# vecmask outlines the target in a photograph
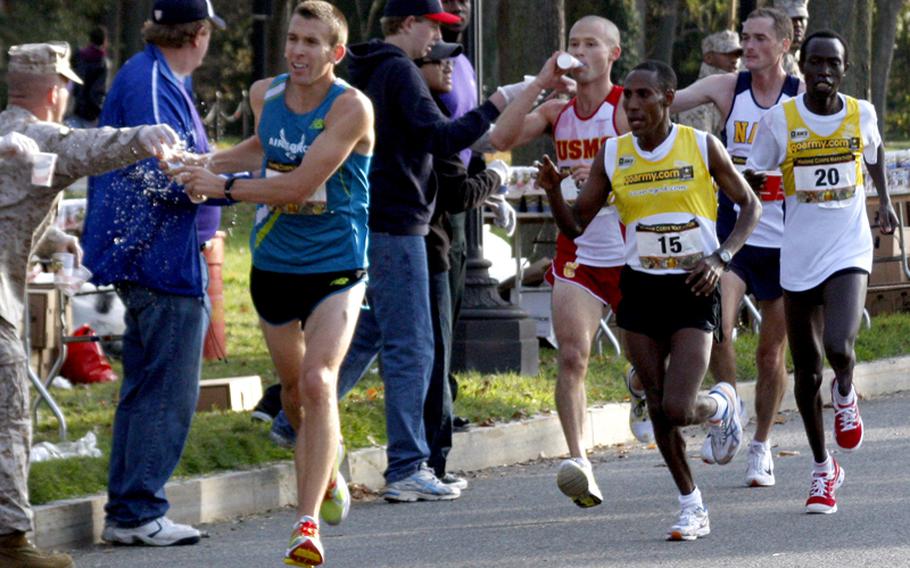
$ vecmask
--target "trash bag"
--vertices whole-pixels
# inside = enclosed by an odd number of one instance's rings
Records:
[[[67,343],[67,355],[60,374],[67,378],[73,383],[94,383],[114,381],[117,377],[103,351],[99,342],[94,341]],[[95,336],[95,332],[88,324],[84,324],[72,333],[74,337],[90,337]]]
[[[75,442],[61,442],[56,444],[49,442],[42,442],[34,444],[31,448],[30,453],[30,460],[32,463],[74,457],[102,457],[102,452],[97,446],[97,440],[96,435],[92,432],[88,432],[81,438]]]

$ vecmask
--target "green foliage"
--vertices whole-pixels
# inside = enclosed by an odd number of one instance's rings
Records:
[[[907,140],[910,136],[910,6],[906,6],[900,16],[898,22],[887,96],[887,112],[885,116],[885,139]]]
[[[69,42],[74,51],[87,43],[89,30],[92,26],[102,22],[108,0],[81,0],[77,2],[66,2],[62,0],[30,0],[7,2],[7,12],[0,11],[0,49],[3,53],[0,57],[0,69],[3,73],[4,80],[0,84],[0,108],[6,107],[7,89],[5,78],[7,51],[10,46],[25,43],[33,43],[60,40]]]

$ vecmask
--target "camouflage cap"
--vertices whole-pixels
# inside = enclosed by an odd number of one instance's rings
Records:
[[[9,71],[33,74],[48,75],[61,75],[78,84],[83,84],[82,80],[72,69],[70,65],[70,45],[65,42],[50,42],[48,43],[39,43],[15,45],[9,48]]]
[[[703,55],[712,52],[725,54],[737,52],[741,54],[743,50],[737,33],[729,30],[714,33],[705,37],[702,42],[701,49]]]
[[[774,0],[774,7],[783,11],[791,18],[808,18],[809,14],[807,6],[809,0]]]

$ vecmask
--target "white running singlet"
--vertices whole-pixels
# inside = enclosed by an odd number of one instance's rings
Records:
[[[578,115],[574,98],[565,106],[557,118],[553,131],[557,158],[557,165],[562,172],[579,165],[591,165],[605,141],[618,135],[615,122],[617,110],[622,93],[622,87],[615,86],[592,116],[582,117]],[[574,261],[591,267],[611,267],[624,265],[624,237],[615,207],[604,207],[590,223],[583,234],[574,239]],[[573,243],[560,233],[557,246],[558,254],[567,253]]]
[[[745,168],[746,161],[750,154],[760,119],[769,107],[762,107],[756,102],[751,88],[752,78],[750,71],[743,71],[738,74],[733,102],[722,133],[722,139],[738,171],[742,172]],[[784,230],[784,213],[783,209],[784,197],[781,187],[781,174],[780,169],[774,168],[768,171],[767,181],[759,196],[762,203],[762,212],[758,224],[745,243],[752,246],[780,249]],[[740,208],[731,202],[724,194],[719,199],[719,233],[724,239],[732,229]],[[787,76],[781,89],[776,103],[781,103],[797,95],[800,82],[797,77]],[[728,213],[731,206],[735,214]]]

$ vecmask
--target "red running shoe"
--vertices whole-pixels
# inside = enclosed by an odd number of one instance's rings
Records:
[[[835,420],[834,423],[835,439],[838,446],[846,451],[852,451],[859,448],[863,440],[863,424],[857,404],[858,398],[853,390],[853,402],[847,405],[841,406],[836,402],[836,381],[832,381],[832,390],[831,397]]]
[[[829,475],[822,473],[813,472],[809,498],[807,500],[805,508],[807,513],[816,514],[829,514],[837,512],[837,505],[835,497],[835,492],[843,483],[845,475],[843,470],[832,456],[831,458],[834,468],[833,472]]]

